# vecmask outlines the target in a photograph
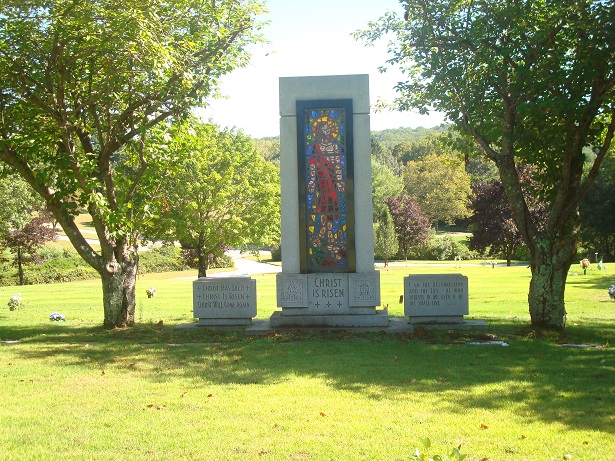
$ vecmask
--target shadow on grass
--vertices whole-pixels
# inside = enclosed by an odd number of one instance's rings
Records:
[[[89,369],[93,363],[102,368],[158,383],[180,379],[192,381],[195,386],[205,386],[210,383],[224,385],[270,385],[290,383],[296,376],[324,380],[332,387],[358,393],[373,399],[430,398],[436,393],[434,413],[444,409],[461,414],[475,408],[488,410],[506,407],[532,421],[556,422],[573,427],[613,432],[612,412],[615,402],[612,386],[615,381],[614,355],[608,347],[594,348],[561,347],[569,338],[554,334],[534,336],[527,327],[499,325],[494,330],[509,343],[510,347],[467,344],[469,337],[452,337],[444,333],[437,336],[391,336],[376,334],[355,335],[343,332],[324,334],[275,334],[265,338],[247,338],[240,332],[226,332],[178,330],[172,325],[144,324],[128,330],[106,331],[99,327],[65,328],[61,325],[50,325],[46,328],[17,328],[14,333],[26,339],[21,344],[6,346],[19,348],[19,357],[37,360],[54,360],[62,364]],[[571,337],[590,338],[602,335],[577,326]],[[0,329],[0,338],[5,339],[7,332]]]

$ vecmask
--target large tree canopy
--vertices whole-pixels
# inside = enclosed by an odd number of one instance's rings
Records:
[[[94,0],[79,2],[71,0],[4,0],[0,21],[0,158],[22,176],[43,199],[79,253],[101,276],[103,284],[104,324],[108,328],[134,323],[134,286],[138,257],[136,251],[139,234],[133,204],[149,165],[159,161],[155,149],[147,149],[147,132],[162,121],[183,116],[194,106],[201,105],[214,93],[221,76],[246,63],[246,45],[257,40],[255,18],[263,9],[258,2],[238,0]],[[94,250],[80,233],[72,218],[79,207],[85,207],[91,214],[101,247],[100,251]],[[136,174],[119,188],[113,162],[123,160],[117,156],[131,143]]]
[[[433,108],[444,113],[457,128],[475,140],[484,154],[496,164],[518,228],[531,254],[532,276],[528,298],[532,325],[552,328],[564,328],[566,316],[564,300],[565,283],[569,267],[576,258],[579,202],[594,180],[610,147],[615,129],[615,2],[602,0],[522,0],[508,1],[419,0],[403,1],[405,18],[390,12],[359,35],[371,41],[392,33],[390,64],[399,66],[409,79],[398,84],[397,107],[402,110],[413,108],[426,112]],[[516,167],[517,162],[536,167],[542,201],[548,205],[545,227],[535,222],[525,200]],[[589,174],[583,177],[584,148],[591,148],[596,153]]]
[[[261,157],[250,138],[241,132],[226,129],[222,130],[215,125],[193,122],[173,129],[172,141],[167,148],[179,164],[174,175],[166,177],[162,182],[158,201],[162,206],[159,220],[154,220],[153,237],[174,241],[179,241],[185,249],[195,250],[198,257],[198,277],[206,277],[210,256],[221,256],[224,248],[252,245],[263,246],[279,243],[280,223],[280,195],[278,171],[274,165]]]
[[[437,231],[438,221],[443,221],[448,224],[453,224],[456,219],[467,217],[470,213],[468,208],[471,192],[470,176],[466,173],[462,160],[453,156],[431,153],[422,159],[408,162],[403,169],[404,188],[406,193],[416,199],[420,207],[430,219]]]

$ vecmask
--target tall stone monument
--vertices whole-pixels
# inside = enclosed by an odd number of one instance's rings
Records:
[[[369,84],[367,75],[299,77],[280,78],[280,121],[282,229],[282,272],[277,275],[277,305],[283,309],[274,313],[270,320],[271,327],[388,327],[388,312],[375,310],[380,303],[380,287],[379,272],[374,270],[371,167],[371,145],[369,115]]]

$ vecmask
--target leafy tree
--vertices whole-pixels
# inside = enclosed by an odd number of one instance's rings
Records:
[[[255,149],[253,141],[241,132],[222,130],[212,124],[192,123],[181,127],[173,127],[173,141],[169,146],[170,154],[179,160],[179,167],[174,175],[165,177],[162,183],[160,199],[162,210],[160,222],[154,221],[157,232],[153,236],[181,242],[183,247],[196,250],[198,258],[198,277],[205,277],[211,259],[222,255],[225,248],[243,246],[250,244],[258,246],[270,245],[279,241],[279,230],[280,222],[279,177],[276,167],[262,158]]]
[[[374,220],[382,219],[384,214],[388,213],[387,198],[398,195],[403,191],[403,183],[401,178],[395,175],[391,169],[382,164],[372,161],[372,182],[373,212]]]
[[[27,255],[33,256],[45,242],[57,239],[54,229],[48,226],[50,220],[48,214],[43,211],[43,204],[41,199],[35,195],[29,185],[18,176],[10,175],[0,180],[0,241],[14,253],[17,265],[20,285],[24,285],[24,277],[23,264]]]
[[[374,225],[374,245],[375,253],[383,259],[385,267],[388,267],[388,263],[389,259],[397,254],[399,247],[394,223],[391,214],[387,208]]]
[[[403,169],[404,189],[408,195],[415,197],[421,208],[427,215],[436,228],[438,221],[443,221],[448,224],[452,224],[457,219],[469,216],[468,206],[471,193],[470,178],[466,172],[463,163],[460,159],[451,156],[430,154],[421,160],[409,162]]]
[[[42,200],[36,196],[26,182],[16,175],[8,175],[5,177],[0,178],[0,239],[10,236],[11,230],[21,228],[32,220],[32,212],[43,208]]]
[[[110,328],[134,324],[135,280],[138,262],[139,216],[144,216],[143,211],[134,209],[133,199],[140,193],[147,170],[159,160],[154,149],[146,149],[148,131],[163,121],[180,118],[214,94],[221,76],[247,62],[246,45],[257,40],[255,16],[263,11],[260,3],[229,0],[212,2],[149,0],[94,0],[83,2],[68,0],[4,0],[0,21],[0,159],[22,176],[43,199],[79,254],[100,274],[103,288],[104,327]],[[74,221],[75,212],[81,205],[90,213],[101,246],[100,251],[93,249],[79,231]],[[132,160],[136,173],[124,191],[117,187],[118,174],[112,166],[115,159]],[[131,157],[117,157],[131,144]]]
[[[386,167],[392,171],[396,175],[400,175],[400,164],[388,148],[384,146],[381,142],[379,142],[375,136],[371,136],[371,151],[372,161]]]
[[[423,244],[430,238],[430,220],[413,197],[403,194],[398,195],[387,199],[387,204],[394,224],[400,247],[404,260],[406,260],[410,249],[415,246]]]
[[[31,220],[21,227],[12,230],[10,234],[4,239],[6,246],[14,252],[18,270],[19,284],[23,286],[25,282],[23,266],[27,254],[32,258],[36,253],[46,242],[57,240],[57,235],[55,231],[50,225],[51,218],[45,213],[37,214]]]
[[[481,181],[473,185],[474,193],[471,206],[473,213],[470,219],[470,229],[473,234],[468,245],[471,250],[486,251],[491,256],[500,255],[506,259],[508,266],[518,249],[524,246],[524,242],[514,220],[512,210],[505,194],[502,183],[498,178],[489,182]],[[545,204],[539,199],[540,184],[534,179],[534,172],[531,168],[519,166],[517,170],[522,186],[523,192],[531,214],[535,223],[542,228],[545,224],[544,219],[546,208]]]
[[[612,259],[615,253],[615,159],[612,155],[605,160],[605,165],[598,174],[595,182],[581,201],[580,208],[581,229],[580,234],[583,246],[591,252],[598,252],[606,257],[605,259]]]
[[[615,3],[602,0],[563,0],[556,2],[528,0],[495,3],[483,0],[470,2],[421,0],[405,3],[405,18],[391,12],[369,26],[369,30],[356,34],[372,41],[393,33],[390,63],[399,66],[409,79],[396,85],[399,93],[395,106],[402,110],[416,108],[424,114],[433,108],[444,113],[457,129],[474,139],[481,149],[496,165],[517,226],[530,252],[532,276],[528,298],[531,321],[534,326],[558,329],[565,328],[566,313],[564,300],[565,284],[569,268],[577,259],[578,205],[595,179],[610,146],[615,130],[615,28],[613,22]],[[537,167],[542,199],[549,206],[544,227],[535,221],[528,206],[516,168],[517,162]],[[591,147],[596,154],[588,176],[583,175],[585,147]]]
[[[439,135],[433,134],[414,140],[401,142],[395,145],[393,149],[393,154],[403,166],[404,165],[411,161],[415,161],[420,160],[431,154],[439,154],[440,150]]]
[[[469,240],[469,248],[491,256],[500,255],[506,259],[509,267],[514,254],[523,245],[523,241],[512,216],[512,212],[506,198],[502,184],[498,179],[490,182],[480,181],[473,185],[473,196],[471,206],[472,214],[469,228],[472,234]]]
[[[277,137],[270,137],[258,139],[253,140],[256,149],[263,158],[268,161],[272,163],[279,168],[280,164],[280,140],[279,136]]]

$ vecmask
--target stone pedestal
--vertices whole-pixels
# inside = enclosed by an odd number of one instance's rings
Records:
[[[214,278],[199,278],[193,282],[193,316],[199,319],[198,325],[209,327],[236,327],[250,325],[257,313],[256,290],[256,281],[248,277],[218,277]]]

